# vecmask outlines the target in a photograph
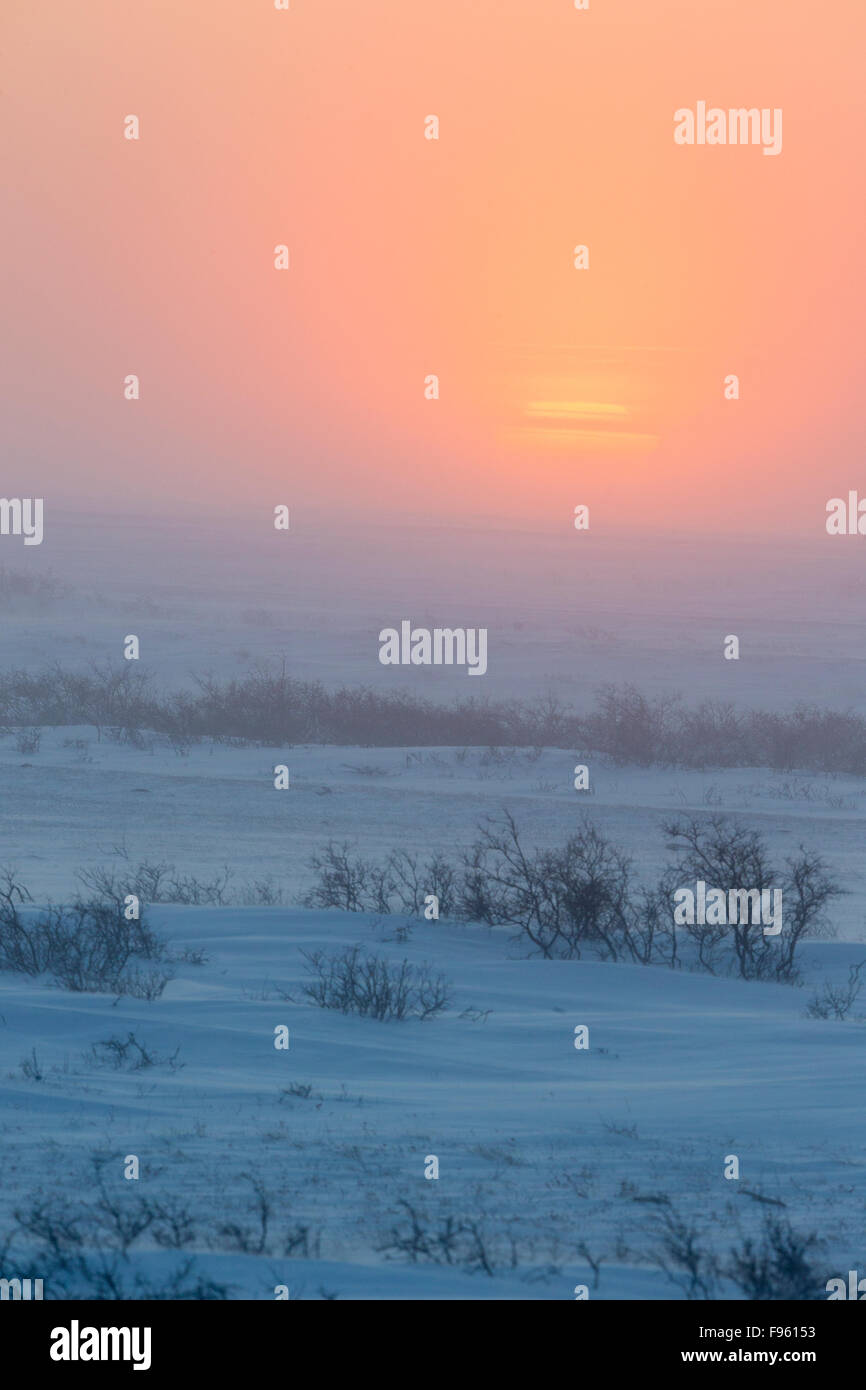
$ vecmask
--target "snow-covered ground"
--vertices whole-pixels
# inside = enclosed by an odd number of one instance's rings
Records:
[[[179,963],[161,998],[150,1001],[69,992],[19,975],[0,974],[1,1278],[40,1247],[22,1237],[4,1254],[4,1235],[43,1197],[72,1215],[99,1196],[96,1171],[120,1219],[143,1199],[187,1216],[198,1270],[241,1297],[272,1298],[277,1284],[304,1298],[573,1298],[576,1283],[605,1300],[680,1296],[653,1259],[665,1217],[696,1223],[704,1248],[724,1252],[774,1212],[826,1241],[819,1261],[829,1276],[864,1267],[863,1022],[806,1018],[811,991],[866,956],[866,779],[745,768],[699,772],[615,766],[589,756],[590,792],[573,790],[576,750],[228,746],[205,739],[182,749],[146,732],[134,748],[87,727],[0,730],[0,863],[12,864],[37,902],[68,900],[82,868],[165,861],[202,881],[231,869],[226,906],[153,906],[151,916],[174,950],[201,948],[206,964]],[[335,685],[407,683],[430,698],[556,696],[585,709],[602,681],[633,681],[641,690],[781,710],[803,700],[866,711],[861,579],[854,550],[816,540],[795,548],[660,541],[648,551],[567,533],[554,540],[489,531],[324,534],[294,515],[292,533],[279,537],[248,517],[220,531],[138,520],[53,527],[38,552],[16,551],[14,566],[37,575],[50,565],[72,591],[54,602],[12,601],[2,615],[0,669],[120,663],[125,634],[141,637],[141,663],[159,689],[189,688],[195,674],[242,675],[257,661],[285,660],[291,675]],[[560,845],[586,814],[654,882],[665,857],[665,821],[686,814],[729,813],[761,831],[776,861],[804,846],[821,854],[846,894],[831,904],[837,940],[806,943],[802,989],[619,964],[529,960],[507,935],[470,925],[303,910],[312,854],[334,839],[375,860],[394,848],[455,855],[505,806],[515,814],[528,845]],[[442,971],[454,986],[448,1011],[429,1022],[378,1022],[319,1009],[302,996],[303,950],[356,943]],[[408,616],[419,624],[489,625],[491,662],[483,682],[452,670],[391,670],[377,664],[377,631]],[[441,1265],[382,1248],[407,1231],[411,1206],[429,1234],[474,1223],[492,1275],[464,1256]],[[161,1284],[182,1255],[155,1245],[150,1227],[120,1266]],[[132,1033],[157,1056],[154,1066],[112,1068],[97,1044]],[[243,906],[264,879],[281,892],[283,906]],[[725,634],[741,635],[741,661],[722,660]],[[290,767],[290,789],[274,789],[275,764]],[[574,1049],[575,1025],[590,1026],[590,1049]],[[290,1027],[289,1051],[273,1048],[275,1026]],[[123,1179],[125,1156],[139,1156],[140,1179]],[[261,1196],[271,1208],[263,1236],[254,1209]],[[730,1154],[740,1157],[740,1180],[722,1176]],[[439,1179],[423,1176],[428,1154],[439,1157]]]
[[[170,1198],[192,1214],[202,1270],[232,1285],[234,1297],[273,1298],[278,1283],[301,1297],[318,1297],[320,1287],[344,1297],[570,1299],[578,1282],[605,1299],[679,1297],[651,1260],[653,1217],[669,1208],[700,1225],[710,1246],[724,1250],[769,1208],[743,1190],[782,1202],[793,1225],[828,1239],[828,1273],[861,1265],[866,1169],[862,1148],[863,1023],[814,1021],[803,1016],[808,991],[628,965],[523,960],[500,934],[443,922],[413,922],[405,942],[393,938],[405,919],[269,908],[154,908],[154,919],[174,947],[202,948],[207,964],[179,966],[161,999],[151,1002],[67,993],[9,975],[0,979],[0,1088],[4,1135],[0,1233],[37,1194],[63,1194],[71,1210],[93,1193],[92,1154],[102,1155],[104,1188],[118,1202]],[[453,982],[453,1000],[446,1013],[430,1021],[379,1022],[323,1010],[302,998],[303,950],[360,942],[397,959],[431,962]],[[451,1215],[480,1223],[495,1274],[387,1259],[379,1249],[403,1218],[402,1199],[434,1227]],[[209,1250],[221,1219],[257,1231],[251,1177],[265,1187],[272,1209],[262,1255]],[[135,1073],[93,1061],[93,1044],[131,1032],[163,1061]],[[842,942],[809,947],[812,977],[841,979],[859,950]],[[284,1257],[285,1234],[299,1223],[310,1228],[312,1258]],[[144,1239],[132,1267],[151,1272],[171,1259]],[[35,1051],[43,1079],[26,1079],[18,1065]],[[141,1163],[138,1182],[123,1179],[124,1159],[134,1153]],[[740,1181],[722,1176],[729,1154],[740,1157]],[[578,1023],[590,1026],[589,1050],[573,1047]],[[275,1050],[274,1029],[290,1028],[290,1048]],[[439,1180],[424,1179],[425,1159],[437,1155]],[[601,1266],[597,1287],[582,1245]],[[293,1086],[312,1088],[308,1097],[288,1094]]]
[[[575,756],[564,750],[409,749],[323,747],[251,748],[201,741],[179,756],[158,736],[148,736],[142,749],[100,740],[93,728],[44,729],[36,751],[18,752],[20,730],[0,735],[0,767],[5,793],[0,803],[0,844],[35,897],[62,899],[76,887],[75,871],[94,864],[118,864],[115,848],[124,848],[131,860],[170,861],[180,872],[208,880],[227,865],[233,872],[229,897],[270,876],[287,902],[299,902],[312,880],[308,857],[331,839],[348,842],[368,858],[382,858],[392,849],[455,851],[473,841],[479,822],[507,807],[515,814],[530,844],[560,844],[588,814],[604,833],[633,856],[638,871],[654,882],[664,850],[664,822],[686,814],[740,814],[761,831],[779,860],[803,843],[822,853],[849,893],[834,904],[833,917],[841,937],[866,938],[866,779],[741,769],[700,771],[612,767],[589,757],[590,792],[574,791]],[[288,766],[291,787],[281,792],[274,788],[274,766]]]

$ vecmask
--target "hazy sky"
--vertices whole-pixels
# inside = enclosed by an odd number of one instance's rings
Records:
[[[587,13],[565,0],[297,0],[285,14],[266,0],[84,0],[76,5],[4,0],[2,105],[8,206],[3,260],[8,451],[2,491],[91,508],[248,509],[280,502],[336,517],[430,513],[441,521],[487,516],[555,525],[581,501],[592,506],[592,526],[821,533],[826,499],[866,483],[863,465],[863,53],[866,7],[858,0],[593,0]],[[709,105],[783,108],[783,152],[770,158],[758,147],[677,147],[672,113],[704,99]],[[141,376],[141,401],[122,399],[126,374]],[[726,374],[740,375],[740,400],[722,398]],[[289,245],[290,271],[274,270],[275,244]],[[590,270],[573,269],[573,247],[589,246]],[[424,400],[426,374],[440,376],[440,400]],[[123,139],[126,115],[140,117],[141,139]],[[439,117],[440,139],[424,139],[425,117]]]

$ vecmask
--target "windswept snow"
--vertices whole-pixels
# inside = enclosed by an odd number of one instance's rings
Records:
[[[270,908],[154,908],[153,920],[174,947],[202,948],[208,963],[182,966],[157,1002],[71,994],[17,977],[0,977],[0,1105],[3,1113],[4,1178],[0,1194],[0,1235],[37,1192],[62,1194],[71,1207],[92,1192],[92,1154],[105,1158],[104,1183],[120,1204],[133,1197],[171,1198],[193,1213],[202,1270],[232,1285],[234,1297],[273,1298],[275,1285],[288,1284],[293,1296],[318,1297],[320,1287],[344,1298],[572,1298],[575,1283],[589,1283],[592,1298],[663,1298],[679,1295],[650,1260],[652,1218],[667,1205],[703,1227],[709,1244],[725,1250],[739,1230],[753,1230],[767,1207],[742,1189],[781,1203],[797,1229],[819,1230],[828,1242],[828,1274],[862,1264],[862,1215],[866,1184],[862,1142],[864,1025],[805,1019],[807,991],[627,965],[521,959],[503,934],[442,922],[412,922],[405,942],[393,938],[406,919]],[[429,961],[454,983],[448,1012],[429,1022],[383,1023],[320,1009],[302,998],[303,950],[359,942],[399,960]],[[401,1198],[434,1224],[450,1215],[479,1222],[497,1258],[494,1275],[426,1263],[393,1263],[378,1250],[402,1215]],[[230,1253],[213,1233],[222,1219],[255,1227],[250,1176],[261,1181],[273,1204],[265,1254]],[[132,1073],[95,1063],[92,1044],[131,1032],[159,1055],[177,1060]],[[808,946],[813,978],[843,978],[859,948],[842,942]],[[315,1258],[284,1257],[285,1232],[301,1222],[315,1235]],[[132,1264],[152,1274],[171,1261],[144,1238]],[[25,1079],[18,1064],[34,1051],[44,1079]],[[124,1181],[123,1160],[132,1153],[140,1159],[141,1179]],[[728,1154],[740,1156],[740,1181],[722,1177]],[[274,1028],[290,1027],[290,1050],[274,1049]],[[587,1052],[573,1046],[578,1023],[591,1029]],[[424,1178],[425,1158],[439,1156],[439,1180]],[[580,1243],[602,1267],[597,1289]],[[308,1099],[286,1094],[293,1085],[312,1087]],[[485,1019],[461,1018],[465,1010],[489,1011]]]

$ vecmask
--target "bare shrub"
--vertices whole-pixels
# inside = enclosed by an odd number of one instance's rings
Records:
[[[469,1242],[464,1262],[469,1271],[477,1269],[492,1277],[495,1269],[495,1256],[490,1242],[490,1238],[479,1220],[475,1219],[464,1223],[464,1230]]]
[[[850,965],[846,984],[835,985],[828,981],[824,981],[820,993],[816,990],[806,1010],[807,1016],[812,1018],[844,1020],[848,1018],[860,994],[863,982],[860,977],[866,961]]]
[[[186,1248],[195,1242],[197,1234],[196,1224],[189,1210],[176,1198],[170,1197],[161,1201],[153,1201],[151,1205],[153,1217],[152,1235],[156,1243],[163,1248],[179,1250]]]
[[[318,908],[336,908],[346,911],[376,913],[384,915],[400,912],[423,915],[426,895],[433,894],[438,898],[440,913],[447,918],[456,910],[458,899],[458,875],[442,853],[436,852],[424,859],[403,849],[393,850],[381,864],[352,853],[350,843],[331,841],[308,861],[318,881],[304,899],[305,905]]]
[[[598,691],[596,708],[586,721],[588,746],[607,753],[618,764],[647,765],[672,761],[670,748],[673,710],[677,702],[675,697],[660,697],[654,700],[646,698],[632,684],[619,688],[607,683]]]
[[[396,850],[389,855],[387,864],[398,910],[417,915],[423,915],[426,897],[431,893],[437,897],[441,916],[448,917],[452,915],[457,906],[457,876],[442,853],[434,853],[422,862],[417,854],[411,854],[404,850]]]
[[[125,972],[135,958],[158,960],[164,949],[143,915],[135,920],[127,920],[120,900],[77,899],[67,906],[29,907],[30,894],[17,880],[14,872],[7,870],[0,877],[0,968],[33,976],[48,974],[63,987],[74,991],[125,992]],[[130,991],[136,988],[135,977],[129,977]]]
[[[338,843],[331,840],[321,852],[310,857],[310,866],[319,878],[317,884],[304,898],[305,905],[316,908],[337,908],[349,912],[374,911],[389,913],[390,906],[381,904],[381,899],[387,895],[384,872],[369,861],[352,855],[349,842]],[[375,901],[379,901],[379,906],[370,906]]]
[[[122,1198],[110,1194],[103,1188],[98,1198],[90,1207],[91,1216],[99,1229],[101,1243],[108,1244],[110,1248],[119,1250],[125,1257],[130,1248],[152,1225],[155,1213],[148,1199],[128,1201],[126,1192]]]
[[[125,1039],[115,1036],[94,1044],[90,1054],[93,1061],[100,1065],[109,1064],[115,1069],[134,1071],[142,1070],[155,1066],[163,1065],[174,1071],[182,1068],[185,1064],[179,1061],[179,1047],[170,1056],[162,1056],[155,1050],[135,1037],[134,1033],[129,1031]]]
[[[119,1154],[93,1153],[86,1197],[78,1200],[37,1192],[27,1207],[14,1210],[14,1226],[6,1240],[0,1239],[0,1253],[16,1245],[26,1251],[27,1264],[45,1281],[47,1296],[54,1298],[113,1300],[150,1299],[205,1300],[229,1298],[232,1288],[201,1275],[193,1249],[200,1245],[215,1250],[270,1256],[278,1245],[285,1254],[303,1258],[319,1258],[322,1235],[298,1222],[288,1225],[279,1241],[270,1240],[273,1201],[262,1180],[247,1172],[238,1176],[250,1189],[247,1218],[242,1211],[236,1220],[208,1227],[177,1197],[148,1198],[132,1191],[128,1183],[107,1180],[107,1171],[113,1169]],[[136,1258],[146,1245],[177,1254],[167,1271],[152,1280],[142,1273]]]
[[[174,979],[174,973],[159,968],[143,969],[135,967],[127,969],[116,981],[114,988],[120,997],[125,996],[152,1002],[161,997],[167,984]]]
[[[471,1272],[482,1272],[491,1278],[503,1264],[516,1269],[519,1264],[519,1245],[512,1229],[493,1229],[486,1216],[458,1217],[453,1214],[441,1213],[434,1218],[427,1217],[408,1201],[403,1198],[396,1204],[403,1214],[376,1248],[388,1259],[402,1258],[411,1263],[445,1264],[459,1267]]]
[[[738,1246],[732,1248],[726,1260],[722,1262],[721,1272],[734,1283],[747,1299],[758,1301],[780,1300],[815,1301],[826,1297],[826,1276],[814,1263],[814,1254],[823,1244],[814,1234],[805,1235],[794,1230],[787,1219],[772,1213],[765,1217],[760,1238],[745,1237]]]
[[[688,710],[675,695],[651,699],[631,685],[602,687],[591,711],[568,709],[551,695],[532,701],[495,701],[464,698],[443,706],[408,691],[345,687],[328,691],[320,682],[299,680],[289,675],[284,661],[258,665],[240,678],[197,677],[194,691],[157,692],[147,674],[126,663],[103,663],[85,674],[56,665],[34,671],[16,670],[0,674],[0,726],[89,725],[131,746],[152,750],[154,737],[165,738],[181,757],[199,737],[279,747],[308,743],[384,747],[447,747],[484,749],[478,775],[508,777],[518,768],[517,751],[549,747],[590,750],[623,764],[694,767],[768,767],[788,773],[797,769],[859,775],[866,772],[866,718],[857,713],[801,705],[791,712],[737,711],[731,704],[708,701]],[[0,596],[17,582],[0,570]]]
[[[125,846],[115,846],[114,852],[121,861],[123,868],[98,865],[79,870],[76,876],[85,889],[98,897],[123,904],[128,894],[134,894],[142,902],[157,903],[163,901],[163,887],[175,866],[165,861],[156,862],[142,861],[136,866],[132,864]]]
[[[199,879],[193,875],[179,873],[172,862],[142,860],[136,865],[132,864],[125,848],[118,847],[116,852],[126,867],[120,868],[98,865],[78,871],[76,876],[84,887],[100,897],[122,904],[127,895],[134,894],[142,902],[187,905],[224,905],[229,899],[228,888],[234,873],[227,865],[209,879]]]
[[[200,966],[206,965],[210,959],[203,948],[186,945],[179,947],[173,947],[168,950],[165,958],[173,963]]]
[[[43,968],[63,987],[72,991],[124,993],[129,979],[131,989],[135,987],[132,978],[123,974],[134,957],[142,953],[143,941],[141,922],[128,922],[113,904],[77,901],[68,907],[48,906],[36,928],[39,943],[44,953]]]
[[[15,1236],[24,1238],[30,1250],[32,1263],[54,1298],[109,1300],[153,1299],[164,1300],[227,1300],[231,1286],[218,1283],[198,1273],[196,1261],[191,1255],[178,1262],[159,1282],[150,1280],[132,1266],[131,1249],[153,1227],[154,1240],[168,1248],[179,1249],[180,1245],[158,1237],[165,1232],[165,1216],[159,1204],[150,1204],[145,1198],[125,1196],[122,1202],[111,1197],[102,1189],[97,1199],[70,1207],[68,1200],[37,1196],[27,1210],[15,1210]],[[192,1220],[176,1212],[171,1221],[181,1241],[185,1223]]]
[[[602,1260],[602,1256],[597,1256],[593,1257],[585,1241],[581,1241],[577,1247],[577,1252],[581,1257],[587,1261],[593,1273],[593,1288],[598,1288],[600,1283]]]
[[[742,1236],[723,1257],[714,1253],[704,1244],[705,1234],[670,1207],[660,1211],[648,1228],[654,1238],[653,1261],[689,1299],[711,1300],[717,1297],[719,1279],[729,1280],[748,1300],[814,1301],[825,1297],[826,1274],[816,1265],[814,1255],[823,1243],[813,1234],[804,1234],[795,1230],[787,1218],[775,1212],[765,1214],[759,1235]]]
[[[276,883],[270,874],[263,878],[245,882],[239,898],[240,905],[252,905],[272,906],[281,905],[285,902],[284,889]]]
[[[241,1174],[241,1179],[250,1183],[253,1195],[252,1208],[252,1225],[240,1223],[236,1221],[224,1222],[217,1226],[217,1234],[223,1246],[242,1253],[259,1255],[267,1253],[269,1226],[272,1214],[272,1200],[263,1182],[259,1179],[247,1174]]]
[[[578,959],[586,947],[609,960],[631,959],[646,963],[676,959],[676,941],[671,916],[658,895],[635,888],[630,860],[586,820],[561,849],[526,849],[514,817],[507,809],[499,820],[490,820],[482,826],[480,838],[464,856],[460,915],[495,926],[510,926],[545,958]]]
[[[795,955],[804,938],[830,934],[825,908],[842,891],[829,874],[822,858],[800,846],[798,857],[787,856],[783,868],[773,864],[762,836],[719,815],[703,819],[674,820],[663,827],[676,859],[666,878],[668,888],[700,880],[726,894],[741,889],[782,890],[784,911],[779,935],[765,936],[761,924],[751,921],[722,924],[696,923],[682,928],[696,945],[700,965],[711,973],[732,971],[744,979],[769,979],[794,984],[800,977]]]
[[[297,1222],[286,1230],[283,1243],[283,1254],[287,1256],[306,1258],[319,1258],[321,1245],[321,1233],[314,1234],[310,1226]]]
[[[649,1228],[655,1242],[652,1257],[657,1266],[662,1269],[672,1283],[682,1291],[688,1300],[702,1299],[709,1300],[714,1298],[718,1271],[717,1261],[714,1255],[701,1245],[701,1234],[696,1226],[671,1209],[665,1208],[654,1219]]]
[[[202,881],[191,875],[173,875],[163,889],[160,901],[184,905],[223,905],[227,900],[228,886],[233,876],[233,871],[226,865],[221,871],[208,880]]]
[[[432,1018],[448,1006],[450,991],[444,976],[432,974],[429,965],[412,966],[406,959],[395,965],[357,945],[330,954],[323,951],[303,952],[310,978],[302,987],[305,996],[320,1007],[376,1019],[380,1021]]]
[[[287,1087],[281,1089],[281,1095],[304,1099],[310,1099],[313,1094],[312,1083],[307,1083],[293,1082]]]
[[[653,886],[635,882],[631,860],[587,819],[561,847],[530,848],[524,843],[514,815],[506,809],[498,818],[489,818],[455,870],[439,852],[424,861],[404,850],[392,851],[382,866],[351,854],[348,843],[331,843],[310,861],[319,881],[304,901],[309,905],[385,915],[399,910],[421,914],[427,892],[436,892],[445,915],[514,930],[517,939],[545,958],[579,959],[586,949],[601,959],[678,966],[682,961],[674,916],[675,890],[685,882],[701,880],[724,893],[782,890],[784,909],[779,935],[764,935],[762,922],[696,923],[683,928],[694,947],[697,964],[710,973],[737,973],[742,978],[798,982],[797,950],[805,938],[831,934],[826,908],[841,891],[820,857],[801,846],[797,855],[787,857],[781,869],[773,864],[761,835],[720,816],[671,821],[663,827],[674,857]]]
[[[23,1075],[26,1079],[41,1082],[44,1078],[44,1072],[40,1063],[39,1063],[36,1051],[34,1047],[29,1058],[25,1057],[20,1063],[20,1067]]]

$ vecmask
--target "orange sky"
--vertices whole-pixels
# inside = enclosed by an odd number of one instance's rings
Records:
[[[282,501],[312,512],[518,517],[553,525],[585,501],[596,525],[812,532],[823,527],[825,499],[866,483],[863,462],[863,53],[866,10],[860,0],[593,0],[587,13],[562,0],[293,0],[288,14],[264,0],[84,0],[79,4],[6,0],[2,121],[9,204],[3,263],[6,328],[2,367],[8,393],[5,495],[57,495],[84,506],[248,507]],[[673,140],[673,111],[696,103],[783,108],[783,153],[770,159],[758,148],[678,147]],[[142,400],[123,401],[123,377],[141,375]],[[290,245],[291,270],[273,270],[273,246]],[[723,400],[725,374],[740,374],[741,400]],[[140,116],[141,140],[123,140],[123,117]],[[590,271],[572,268],[575,244],[590,246]],[[439,374],[441,399],[424,400],[426,374]],[[427,115],[440,117],[440,140],[423,139]]]

